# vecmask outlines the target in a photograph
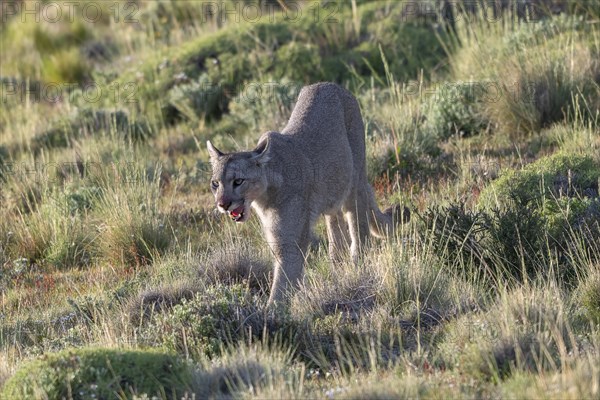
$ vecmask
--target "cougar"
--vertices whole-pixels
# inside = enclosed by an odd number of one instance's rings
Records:
[[[348,91],[333,83],[317,83],[303,88],[286,126],[280,133],[271,131],[263,134],[254,150],[224,154],[207,141],[212,169],[211,187],[219,211],[226,214],[237,223],[246,222],[250,217],[252,208],[256,211],[275,261],[273,281],[268,304],[282,301],[290,289],[298,285],[302,278],[306,253],[313,237],[312,230],[319,216],[325,216],[329,246],[329,255],[333,263],[341,261],[348,246],[353,260],[358,260],[361,248],[367,241],[370,233],[380,238],[393,233],[396,223],[408,221],[408,209],[395,206],[381,213],[376,202],[373,190],[367,181],[364,128],[358,102]]]

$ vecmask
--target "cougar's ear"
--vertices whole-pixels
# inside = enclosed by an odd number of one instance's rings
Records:
[[[206,144],[207,144],[207,148],[211,159],[215,159],[215,160],[224,155],[222,152],[212,145],[212,144],[209,139]]]
[[[261,140],[257,146],[252,152],[253,153],[252,158],[254,160],[258,163],[261,164],[268,162],[271,158],[270,149],[271,148],[269,138],[264,138],[266,139]]]

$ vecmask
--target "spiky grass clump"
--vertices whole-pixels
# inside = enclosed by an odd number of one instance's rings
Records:
[[[166,251],[172,239],[172,234],[159,212],[159,173],[149,179],[144,172],[127,165],[116,166],[122,169],[115,171],[115,177],[108,173],[104,178],[104,191],[98,205],[96,214],[100,217],[102,222],[99,238],[102,254],[113,264],[140,265],[150,264],[156,256]]]
[[[104,255],[106,255],[108,260],[117,265],[121,264],[137,266],[144,265],[151,263],[154,258],[162,252],[166,251],[171,241],[170,234],[166,229],[163,224],[157,221],[153,222],[147,222],[136,218],[136,215],[129,215],[125,219],[113,220],[100,235]]]
[[[593,323],[600,324],[600,271],[593,271],[592,274],[582,281],[578,289],[579,303],[583,306],[585,315]]]
[[[368,260],[359,266],[348,263],[337,264],[332,270],[326,273],[314,271],[309,274],[302,290],[294,295],[291,302],[291,313],[293,318],[306,328],[299,335],[302,352],[323,369],[330,368],[332,361],[346,373],[357,368],[375,369],[397,360],[403,350],[417,351],[428,344],[445,320],[469,305],[477,296],[473,287],[453,278],[437,267],[435,258],[420,242],[413,247],[393,241],[383,248],[374,247]]]
[[[256,249],[242,243],[235,242],[215,250],[209,254],[205,262],[197,267],[198,278],[210,283],[235,284],[243,284],[254,290],[260,291],[266,293],[268,290],[272,275],[272,267],[269,261],[257,253]]]
[[[50,195],[45,196],[40,206],[28,213],[21,212],[11,218],[7,227],[9,236],[6,243],[6,252],[14,259],[26,259],[33,263],[48,263],[58,268],[84,267],[89,265],[94,252],[92,244],[96,236],[95,231],[85,224],[83,216],[77,211],[71,212],[67,197],[60,193],[56,193],[54,197]]]
[[[594,119],[600,97],[595,81],[600,67],[592,55],[598,50],[582,39],[583,21],[568,16],[513,27],[504,18],[501,23],[486,24],[482,22],[471,24],[459,24],[457,39],[460,44],[457,53],[450,58],[454,76],[458,79],[476,79],[487,88],[482,106],[483,112],[494,124],[493,130],[513,136],[532,133],[559,121],[572,119],[577,112],[581,112],[589,119]]]
[[[276,343],[270,344],[264,343],[240,344],[229,347],[213,361],[203,360],[199,372],[195,374],[193,385],[196,393],[202,397],[213,397],[218,398],[239,395],[254,396],[266,398],[290,398],[301,393],[304,379],[305,370],[303,365],[294,362],[292,352]]]
[[[556,303],[561,294],[559,289],[550,287],[542,288],[522,288],[503,292],[499,299],[488,306],[485,312],[465,315],[449,324],[440,347],[440,353],[446,366],[484,378],[499,381],[518,371],[557,371],[562,367],[561,362],[576,345],[566,313],[568,308],[562,303]]]

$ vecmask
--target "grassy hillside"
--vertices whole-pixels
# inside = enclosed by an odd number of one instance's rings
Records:
[[[475,2],[317,1],[200,1],[100,2],[85,0],[72,9],[59,2],[6,2],[0,13],[0,384],[0,398],[171,398],[194,394],[199,398],[301,398],[508,397],[597,398],[600,394],[600,55],[599,8],[594,2],[541,0],[525,2],[498,1],[496,8]],[[272,272],[271,258],[256,218],[238,226],[214,212],[206,140],[227,151],[252,148],[262,132],[284,127],[301,86],[323,80],[339,82],[358,97],[365,125],[369,176],[381,205],[403,203],[414,216],[392,239],[372,242],[360,264],[329,265],[325,239],[309,250],[304,286],[292,296],[289,307],[266,310]]]

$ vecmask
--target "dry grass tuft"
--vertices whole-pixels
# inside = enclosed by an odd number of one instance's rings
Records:
[[[263,258],[252,248],[241,242],[239,243],[229,244],[210,253],[205,264],[200,267],[198,271],[199,278],[211,283],[236,284],[243,284],[254,290],[264,292],[268,291],[272,276],[272,268],[271,263]]]

